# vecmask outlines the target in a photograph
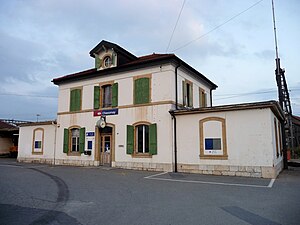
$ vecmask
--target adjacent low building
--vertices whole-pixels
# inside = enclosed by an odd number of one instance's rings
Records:
[[[173,54],[153,54],[141,57],[137,57],[123,48],[113,43],[103,41],[90,51],[90,55],[95,61],[95,68],[77,73],[63,76],[53,79],[53,83],[59,86],[57,122],[50,122],[24,125],[20,130],[19,155],[18,160],[25,162],[42,162],[63,165],[95,166],[102,165],[130,169],[161,171],[173,171],[225,175],[264,177],[275,177],[282,169],[282,149],[280,129],[280,121],[284,118],[279,105],[274,101],[246,104],[212,107],[212,91],[218,87],[205,76]]]

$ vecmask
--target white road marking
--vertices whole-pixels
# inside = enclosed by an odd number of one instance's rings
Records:
[[[156,179],[152,177],[154,177],[166,174],[169,172],[162,172],[162,173],[151,175],[143,178],[148,179]]]
[[[22,166],[12,165],[0,165],[0,167],[9,167],[20,168],[24,168]]]
[[[260,185],[245,184],[233,183],[214,182],[205,181],[191,180],[182,180],[174,179],[162,178],[156,177],[162,175],[169,173],[168,172],[164,172],[162,173],[156,174],[149,176],[143,178],[148,179],[164,181],[176,182],[185,183],[191,183],[206,184],[215,185],[232,186],[247,187],[264,188],[272,188],[273,182],[274,184],[275,179],[272,179],[269,184],[268,186]]]
[[[272,188],[273,185],[276,179],[271,179],[270,184],[269,182],[268,188]]]

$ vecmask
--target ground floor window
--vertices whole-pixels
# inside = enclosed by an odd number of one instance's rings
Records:
[[[44,129],[42,128],[36,128],[35,130],[34,128],[33,135],[33,139],[32,150],[32,154],[43,154],[44,136]]]
[[[149,126],[147,125],[137,125],[135,131],[136,129],[136,135],[135,133],[136,139],[136,148],[138,153],[149,153]]]
[[[69,154],[69,153],[72,154],[72,153],[79,154],[83,153],[85,149],[85,128],[75,127],[71,127],[69,128],[65,128],[64,131],[64,137],[63,152]]]
[[[73,128],[75,129],[71,129],[71,136],[72,144],[71,151],[74,152],[79,152],[79,142],[80,132],[78,128]]]
[[[130,154],[134,156],[149,156],[156,155],[157,153],[157,124],[152,124],[138,123],[134,125],[127,125],[127,154]]]
[[[227,151],[226,130],[226,122],[224,118],[214,117],[209,117],[203,119],[199,121],[200,139],[200,159],[228,159]]]

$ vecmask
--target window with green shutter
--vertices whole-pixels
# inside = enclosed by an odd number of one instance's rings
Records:
[[[79,143],[79,152],[82,154],[84,152],[85,146],[85,128],[80,128]]]
[[[133,154],[135,158],[136,157],[142,156],[140,157],[155,155],[157,154],[157,125],[155,124],[138,124],[134,126],[130,125],[127,125],[127,154]]]
[[[141,77],[143,78],[135,79],[134,82],[134,104],[145,104],[150,102],[150,78],[146,77]]]
[[[85,146],[85,128],[71,128],[69,129],[65,128],[64,131],[63,152],[68,154],[69,153],[78,153],[82,154],[84,152]]]
[[[70,110],[71,112],[76,111],[82,110],[81,109],[81,89],[73,89],[72,91],[71,89],[70,96]]]
[[[117,107],[118,105],[118,83],[114,83],[112,86],[112,107]]]
[[[64,138],[63,147],[63,151],[64,153],[68,153],[69,149],[69,129],[66,129],[65,127],[64,132]]]
[[[133,154],[134,148],[134,127],[130,125],[127,125],[127,146],[126,150],[127,154]]]
[[[100,105],[100,87],[98,86],[94,86],[94,109],[99,109]]]
[[[150,145],[149,152],[151,155],[156,155],[157,153],[157,124],[152,124],[150,125],[149,126],[149,141]]]

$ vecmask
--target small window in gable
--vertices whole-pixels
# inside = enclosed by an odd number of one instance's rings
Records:
[[[112,63],[112,58],[110,56],[106,56],[105,58],[104,56],[103,63],[103,68],[107,68],[111,67]]]

